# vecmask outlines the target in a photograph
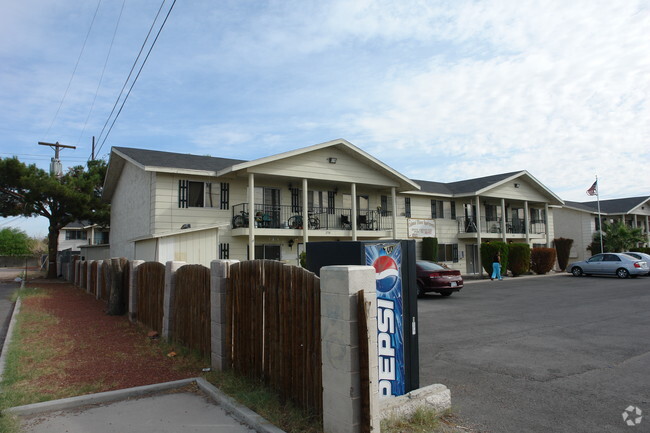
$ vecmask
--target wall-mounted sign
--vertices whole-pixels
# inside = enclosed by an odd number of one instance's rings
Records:
[[[418,239],[426,237],[436,237],[435,220],[431,219],[427,219],[407,218],[407,232],[409,238],[416,238]]]

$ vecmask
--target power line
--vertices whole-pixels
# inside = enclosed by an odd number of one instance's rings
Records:
[[[111,111],[98,137],[98,141],[100,140],[103,134],[108,123],[112,117],[119,102],[129,81],[150,36],[155,24],[166,1],[167,0],[163,0],[152,23],[148,32],[142,44],[138,54],[123,85]]]
[[[90,25],[80,52],[74,68],[72,74],[60,103],[52,120],[48,128],[46,133],[43,135],[48,136],[51,129],[59,113],[65,99],[69,90],[79,64],[80,60],[85,49],[86,44],[96,18],[102,0],[99,0],[96,8]]]
[[[112,50],[123,12],[126,0],[123,0],[122,4],[115,27],[114,31],[109,48],[96,90],[89,112],[84,123],[84,125],[78,139],[77,144],[79,144],[82,136],[85,131],[88,121],[92,113],[97,97],[105,72]]]
[[[132,83],[120,107],[103,140],[101,144],[97,150],[97,154],[101,150],[107,139],[127,100],[145,65],[166,23],[174,7],[176,0],[174,0],[168,11],[166,16],[159,29],[139,69],[137,74]]]

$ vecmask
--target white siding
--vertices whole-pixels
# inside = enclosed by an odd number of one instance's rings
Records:
[[[536,188],[525,178],[519,178],[509,181],[482,194],[481,197],[490,197],[509,200],[516,200],[532,202],[548,202],[548,197],[544,194],[543,194]],[[515,183],[519,185],[518,189],[515,187]]]

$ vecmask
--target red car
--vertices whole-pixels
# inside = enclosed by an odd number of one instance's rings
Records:
[[[418,290],[418,295],[421,296],[428,292],[436,292],[443,296],[449,296],[455,291],[459,291],[463,286],[463,280],[459,271],[446,268],[430,261],[418,260],[416,263],[416,270]]]

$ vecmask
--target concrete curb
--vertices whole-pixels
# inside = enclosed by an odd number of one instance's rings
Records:
[[[521,275],[516,277],[508,276],[504,276],[502,281],[519,281],[524,279],[537,278],[542,278],[562,276],[570,276],[571,274],[564,272],[556,272],[552,271],[546,274],[540,275],[535,274],[533,275]],[[464,284],[471,284],[481,282],[492,281],[487,277],[481,278],[473,277],[469,277],[463,276]]]
[[[5,368],[6,368],[6,360],[9,346],[13,338],[14,329],[18,314],[20,310],[21,304],[21,300],[22,299],[18,298],[15,304],[13,309],[12,314],[3,346],[2,351],[0,355],[0,382],[3,380]]]

